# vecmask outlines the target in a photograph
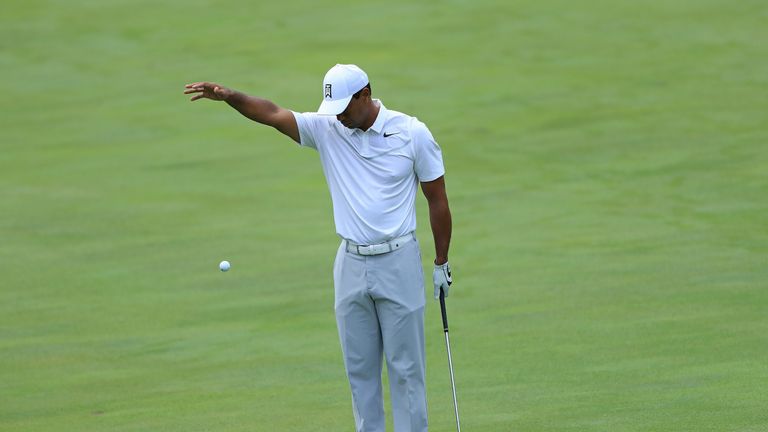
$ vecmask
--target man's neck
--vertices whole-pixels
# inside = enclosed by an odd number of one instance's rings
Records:
[[[372,108],[369,115],[364,124],[359,128],[363,131],[367,131],[375,122],[377,118],[380,111],[380,104],[371,99]]]

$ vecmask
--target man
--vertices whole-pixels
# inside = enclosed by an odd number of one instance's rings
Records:
[[[421,432],[427,430],[427,408],[425,387],[424,292],[420,250],[416,238],[415,196],[419,181],[428,203],[436,254],[433,276],[435,299],[443,289],[446,296],[452,280],[447,258],[452,227],[444,180],[444,170],[441,151],[426,126],[413,117],[386,108],[380,101],[371,97],[371,87],[366,73],[356,66],[338,64],[329,70],[323,81],[323,100],[317,113],[298,113],[280,107],[268,100],[249,96],[214,83],[200,82],[186,85],[185,94],[192,94],[191,101],[203,98],[225,102],[248,118],[273,127],[303,146],[318,151],[332,199],[336,231],[342,240],[334,263],[335,311],[345,366],[352,394],[353,410],[357,432],[381,432],[385,430],[381,383],[382,353],[387,360],[395,432]]]

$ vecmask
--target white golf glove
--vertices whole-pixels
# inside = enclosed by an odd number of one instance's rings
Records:
[[[442,288],[446,298],[449,294],[449,288],[452,283],[452,278],[450,266],[448,262],[441,265],[435,265],[433,273],[434,291],[434,298],[438,300],[440,293],[440,289]]]

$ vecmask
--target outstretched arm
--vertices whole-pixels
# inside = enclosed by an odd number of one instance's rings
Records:
[[[204,98],[217,101],[224,101],[244,116],[259,123],[271,126],[296,141],[300,143],[299,130],[294,116],[291,111],[281,107],[268,100],[250,96],[235,90],[224,87],[215,83],[206,82],[186,84],[184,94],[194,94],[189,100],[194,101]]]

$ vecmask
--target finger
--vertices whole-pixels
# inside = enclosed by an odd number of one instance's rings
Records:
[[[184,91],[184,94],[189,94],[193,93],[202,92],[203,90],[204,89],[196,88],[189,88]]]
[[[195,101],[204,97],[204,95],[202,94],[198,94],[190,98],[190,101]]]

